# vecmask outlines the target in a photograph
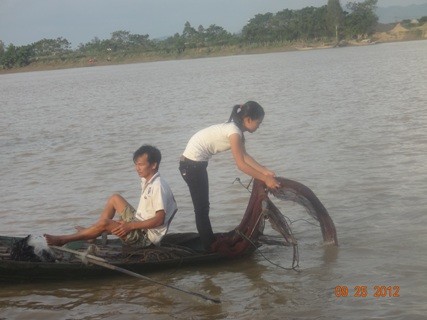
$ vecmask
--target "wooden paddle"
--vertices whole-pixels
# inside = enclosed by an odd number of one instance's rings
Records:
[[[123,273],[132,276],[175,290],[188,294],[199,297],[205,300],[211,301],[215,303],[221,303],[220,299],[211,298],[205,295],[195,292],[185,290],[178,287],[163,283],[142,275],[126,269],[113,265],[109,263],[105,260],[99,257],[67,248],[63,247],[55,246],[48,246],[52,249],[73,254],[82,260],[83,263],[90,263]]]

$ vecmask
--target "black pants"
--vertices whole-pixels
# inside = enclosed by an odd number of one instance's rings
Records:
[[[196,222],[196,226],[203,245],[206,250],[208,250],[214,240],[214,236],[209,217],[209,211],[210,207],[209,198],[209,189],[207,169],[208,162],[193,161],[188,159],[181,159],[179,169],[183,178],[188,185],[194,207]]]

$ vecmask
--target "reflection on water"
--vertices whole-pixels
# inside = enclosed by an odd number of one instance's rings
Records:
[[[426,41],[352,48],[228,57],[2,75],[0,86],[0,112],[1,217],[0,234],[19,235],[70,232],[74,226],[93,223],[109,194],[120,192],[135,205],[139,198],[139,183],[131,160],[133,151],[143,143],[155,143],[163,152],[161,171],[174,191],[180,209],[171,227],[173,231],[195,231],[194,218],[187,188],[178,172],[178,161],[187,141],[195,131],[208,125],[226,121],[234,103],[257,100],[267,110],[264,122],[256,133],[246,135],[248,152],[279,175],[299,181],[311,188],[327,208],[337,228],[340,248],[323,247],[320,230],[302,208],[291,203],[278,203],[279,208],[292,222],[292,229],[299,242],[300,272],[285,270],[273,264],[290,267],[292,259],[292,248],[265,245],[253,257],[229,264],[187,268],[151,274],[154,279],[222,299],[218,305],[124,276],[94,281],[71,279],[67,282],[0,286],[0,319],[94,319],[170,318],[249,319],[269,318],[315,319],[422,319],[427,312],[424,274],[427,266],[427,258],[419,253],[425,251],[427,192],[427,78]],[[233,180],[239,176],[246,185],[250,180],[236,169],[229,152],[218,156],[209,163],[212,224],[216,232],[232,230],[238,224],[245,210],[249,193]],[[339,286],[367,286],[370,294],[364,298],[334,296],[334,287]],[[401,286],[400,298],[372,296],[374,285]]]

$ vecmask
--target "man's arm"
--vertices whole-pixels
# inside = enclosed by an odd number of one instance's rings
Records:
[[[154,217],[143,221],[130,221],[132,222],[119,221],[120,224],[116,228],[112,230],[112,233],[117,236],[122,238],[127,235],[131,231],[137,229],[151,229],[160,226],[164,224],[165,216],[166,215],[164,210],[160,210],[156,212]]]

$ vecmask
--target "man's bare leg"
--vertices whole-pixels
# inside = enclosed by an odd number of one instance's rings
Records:
[[[72,241],[83,240],[89,240],[94,239],[101,235],[105,231],[109,232],[119,225],[119,223],[113,220],[116,212],[123,212],[125,208],[129,205],[127,201],[121,196],[117,194],[113,194],[108,200],[101,214],[99,221],[93,225],[87,228],[77,228],[78,231],[76,233],[68,235],[59,235],[57,236],[48,234],[44,234],[44,236],[48,245],[52,245],[61,246],[67,243]]]
[[[113,216],[114,218],[116,212],[124,212],[126,206],[129,206],[129,204],[121,195],[117,194],[113,194],[107,201],[107,202],[101,214],[100,219],[113,219]]]
[[[118,226],[119,222],[113,220],[105,219],[100,219],[97,223],[91,226],[92,227],[85,228],[75,233],[68,235],[56,235],[44,234],[47,244],[50,245],[61,246],[69,242],[80,240],[90,240],[96,238],[101,235],[104,231],[111,232],[111,230]]]

